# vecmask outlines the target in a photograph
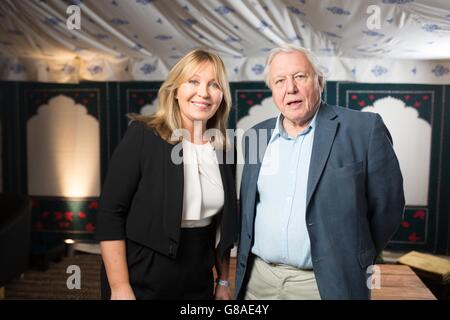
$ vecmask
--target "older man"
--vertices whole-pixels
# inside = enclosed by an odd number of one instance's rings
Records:
[[[266,83],[271,88],[274,102],[281,113],[278,117],[263,122],[250,129],[258,131],[266,129],[267,135],[255,135],[264,141],[253,141],[247,138],[244,145],[245,163],[241,187],[241,230],[236,277],[236,298],[253,299],[370,299],[369,268],[400,224],[404,208],[403,182],[397,158],[392,147],[392,139],[380,116],[372,113],[363,113],[329,105],[320,100],[325,80],[309,50],[292,46],[284,46],[271,51],[266,64]],[[258,159],[257,154],[264,155]]]

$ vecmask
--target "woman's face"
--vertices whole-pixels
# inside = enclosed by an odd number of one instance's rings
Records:
[[[214,116],[222,101],[223,97],[223,93],[218,81],[213,65],[207,61],[199,69],[199,70],[178,87],[176,97],[180,110],[183,126],[191,127],[195,121],[201,121],[204,128],[208,120]]]

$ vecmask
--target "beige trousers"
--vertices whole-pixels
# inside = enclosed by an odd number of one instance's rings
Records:
[[[314,274],[313,270],[304,270],[285,265],[277,265],[269,264],[258,257],[256,257],[251,271],[249,280],[244,298],[246,300],[321,300]]]

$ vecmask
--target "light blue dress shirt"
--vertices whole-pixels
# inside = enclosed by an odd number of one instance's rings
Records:
[[[305,216],[306,210],[308,176],[314,136],[317,111],[308,127],[301,132],[295,137],[290,137],[284,129],[282,124],[283,117],[281,113],[278,117],[275,128],[272,134],[263,159],[257,183],[259,198],[256,208],[255,229],[255,239],[252,253],[269,263],[284,264],[303,269],[312,269],[310,246],[310,241],[307,229]]]

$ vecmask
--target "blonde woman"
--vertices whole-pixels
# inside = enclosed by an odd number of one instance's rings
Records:
[[[188,53],[173,67],[158,93],[159,105],[156,114],[149,117],[134,115],[125,136],[113,154],[102,192],[97,222],[97,238],[100,242],[103,260],[102,275],[102,299],[230,299],[229,276],[229,255],[237,234],[237,211],[233,164],[222,163],[227,151],[231,149],[225,133],[226,124],[231,104],[231,96],[224,65],[219,56],[205,49],[197,49]],[[213,270],[215,265],[218,278],[214,286]],[[207,131],[215,130],[213,137],[208,139]]]

